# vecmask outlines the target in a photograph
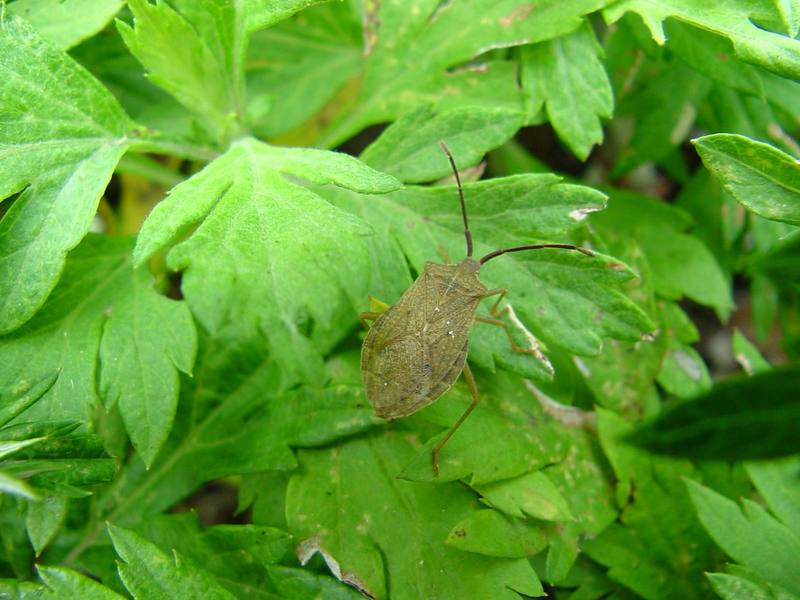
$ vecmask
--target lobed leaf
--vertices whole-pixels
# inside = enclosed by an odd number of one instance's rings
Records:
[[[567,3],[549,0],[532,5],[522,4],[515,0],[492,2],[484,0],[442,4],[435,0],[414,0],[401,8],[385,2],[368,5],[364,12],[365,36],[363,83],[354,104],[327,129],[319,141],[322,146],[334,146],[369,125],[394,120],[401,114],[433,99],[437,107],[474,106],[498,107],[498,99],[511,110],[521,111],[521,95],[513,67],[507,61],[489,61],[484,65],[450,73],[447,69],[465,62],[489,50],[551,39],[573,31],[581,25],[583,16],[607,5],[609,0],[583,0]]]
[[[800,536],[800,476],[800,458],[794,456],[772,461],[747,462],[746,467],[747,472],[759,493],[764,499],[771,512],[795,534]]]
[[[593,539],[582,541],[581,547],[592,559],[609,568],[608,576],[647,600],[658,600],[676,597],[687,598],[707,598],[710,590],[702,574],[719,563],[720,557],[692,511],[692,505],[681,478],[694,475],[695,471],[689,461],[653,456],[624,442],[632,426],[608,410],[598,412],[598,431],[602,447],[613,467],[618,480],[617,500],[624,507],[619,519]]]
[[[0,22],[0,106],[4,118],[0,122],[0,200],[21,191],[0,222],[0,334],[12,331],[24,323],[40,308],[58,280],[68,251],[77,245],[89,229],[98,202],[118,161],[124,152],[132,123],[112,95],[87,72],[66,55],[42,40],[31,27],[18,18],[11,17]]]
[[[283,530],[250,524],[240,525],[218,525],[203,529],[194,513],[181,513],[173,515],[163,515],[148,519],[137,530],[166,553],[176,552],[203,567],[236,597],[243,598],[259,595],[268,598],[290,598],[300,600],[354,600],[359,597],[356,592],[332,578],[285,564],[292,561],[292,538]]]
[[[615,288],[633,275],[626,267],[604,256],[589,257],[573,251],[541,250],[505,256],[489,263],[481,271],[481,280],[490,288],[502,286],[511,290],[507,299],[534,334],[577,353],[591,354],[598,352],[602,336],[634,340],[651,326],[647,317]],[[458,196],[454,187],[415,187],[374,199],[326,188],[320,191],[335,204],[357,215],[374,227],[377,235],[373,247],[382,271],[398,274],[390,278],[377,273],[369,292],[385,301],[393,301],[407,284],[401,287],[402,279],[408,279],[403,254],[417,272],[421,272],[425,261],[436,260],[439,248],[444,248],[452,261],[463,257],[463,224],[457,202]],[[603,208],[604,198],[600,193],[585,187],[561,183],[553,175],[525,175],[466,184],[465,191],[477,257],[495,249],[543,240],[551,241],[578,227],[587,213]],[[487,348],[482,351],[483,357],[492,351]]]
[[[478,506],[474,497],[458,484],[429,487],[395,479],[394,475],[414,451],[409,444],[396,436],[379,434],[353,440],[334,448],[300,452],[301,469],[291,477],[287,494],[287,518],[290,530],[300,541],[298,552],[302,561],[320,551],[339,578],[377,598],[464,597],[516,598],[518,593],[536,596],[543,594],[539,580],[525,559],[490,558],[449,548],[445,542],[452,527]]]
[[[736,0],[722,4],[714,2],[692,2],[684,0],[622,0],[605,9],[604,16],[607,22],[614,23],[627,11],[634,11],[641,17],[656,42],[663,45],[666,40],[663,23],[667,18],[679,19],[698,28],[711,31],[729,38],[737,55],[743,60],[790,79],[800,80],[800,41],[762,28],[752,21],[753,7],[747,0]]]
[[[612,176],[619,177],[648,162],[665,162],[687,138],[697,118],[700,109],[712,88],[710,81],[686,65],[679,62],[668,67],[661,64],[656,66],[656,72],[643,82],[620,102],[617,110],[618,116],[634,116],[634,130],[631,139],[620,152]]]
[[[147,0],[130,0],[129,6],[134,16],[134,26],[118,21],[118,29],[130,51],[142,64],[153,82],[165,90],[186,108],[202,117],[202,124],[213,133],[219,143],[226,142],[237,133],[245,118],[245,93],[244,62],[250,37],[255,30],[268,26],[320,0],[299,0],[277,3],[266,0],[243,4],[226,0],[222,2],[177,0],[171,3],[159,2],[152,4]]]
[[[338,439],[372,428],[378,422],[365,402],[361,385],[301,386],[293,390],[287,390],[295,381],[286,381],[284,373],[259,338],[244,339],[233,335],[206,341],[202,347],[193,379],[184,379],[177,417],[171,436],[149,471],[135,456],[126,464],[123,474],[98,502],[98,521],[105,519],[127,525],[140,523],[143,519],[166,509],[189,495],[205,482],[235,474],[255,473],[266,470],[292,470],[297,464],[290,447],[310,447],[329,444]]]
[[[800,595],[800,579],[798,575],[796,558],[800,555],[800,537],[774,518],[762,507],[749,500],[743,500],[741,509],[735,502],[696,482],[687,479],[688,489],[700,520],[720,547],[733,558],[751,568],[767,580],[795,595]]]
[[[222,587],[208,571],[191,561],[174,552],[171,557],[158,549],[155,545],[133,532],[109,523],[108,529],[116,551],[124,562],[118,564],[119,575],[128,591],[139,600],[160,599],[166,597],[184,597],[189,596],[223,600],[234,599],[235,596]]]
[[[599,56],[601,50],[590,25],[585,23],[575,32],[523,48],[521,56],[521,82],[524,93],[524,101],[527,114],[534,117],[545,106],[549,120],[559,136],[579,159],[586,160],[593,146],[602,142],[603,134],[601,119],[611,118],[614,101],[610,82]]]
[[[65,419],[88,420],[97,398],[95,379],[99,376],[101,392],[111,403],[118,402],[134,444],[148,462],[163,442],[172,425],[178,393],[177,370],[191,371],[195,349],[195,328],[185,304],[165,299],[153,289],[151,276],[143,271],[135,272],[130,265],[131,239],[91,235],[69,256],[64,276],[40,312],[22,328],[0,339],[0,379],[5,386],[24,377],[37,378],[59,369],[60,375],[41,400],[26,412],[27,419]]]
[[[302,145],[299,140],[313,142],[326,122],[313,116],[339,94],[347,94],[348,84],[359,72],[362,60],[362,30],[359,16],[353,13],[351,6],[342,2],[325,2],[299,13],[293,17],[254,34],[251,41],[246,75],[248,94],[247,116],[259,137],[269,138],[286,133],[292,140],[292,145]],[[287,5],[272,3],[275,8]]]
[[[435,111],[429,106],[424,105],[403,115],[386,129],[361,155],[361,160],[373,167],[406,182],[423,182],[446,176],[451,173],[449,162],[441,158],[445,155],[438,143],[444,140],[452,153],[457,167],[461,169],[475,165],[486,153],[510,139],[522,124],[522,114],[504,109],[492,109],[485,107],[465,107]]]
[[[171,268],[183,271],[182,291],[195,317],[212,334],[228,327],[238,330],[244,338],[260,331],[289,376],[300,373],[308,382],[323,379],[320,354],[337,341],[350,326],[354,315],[353,306],[366,295],[367,262],[364,237],[369,231],[362,221],[333,206],[288,176],[349,187],[366,193],[383,193],[401,185],[393,177],[374,171],[353,157],[321,150],[276,148],[249,139],[237,144],[195,176],[176,187],[169,196],[154,209],[141,229],[133,255],[136,264],[194,229],[190,236],[170,251],[167,261]]]
[[[621,242],[629,246],[632,240],[646,260],[646,266],[639,267],[648,277],[647,286],[652,286],[659,297],[675,299],[685,296],[705,305],[712,307],[722,320],[727,319],[733,307],[732,291],[729,279],[714,255],[698,238],[687,231],[692,226],[692,216],[683,210],[650,197],[617,189],[606,190],[610,196],[608,207],[603,211],[591,215],[589,219],[592,226],[596,228],[602,239],[614,248]]]

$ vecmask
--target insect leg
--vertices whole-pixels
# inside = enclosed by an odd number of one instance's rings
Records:
[[[496,326],[502,328],[508,338],[513,351],[526,354],[530,354],[542,363],[548,371],[553,372],[553,368],[548,358],[543,353],[539,342],[525,327],[517,317],[510,305],[506,305],[502,310],[498,311],[493,306],[492,313],[497,316],[507,315],[509,318],[526,337],[530,345],[528,348],[520,346],[516,343],[506,322],[496,318],[486,317],[479,315],[475,317],[476,321]]]
[[[536,354],[533,350],[519,346],[515,341],[507,324],[502,320],[478,315],[475,320],[483,323],[499,327],[504,331],[508,338],[512,349],[517,352],[526,353],[536,355]]]
[[[359,315],[359,319],[361,323],[362,327],[367,327],[367,321],[373,321],[377,319],[382,313],[378,312],[360,312]]]
[[[442,440],[433,448],[432,455],[434,475],[438,478],[439,474],[439,468],[438,459],[439,453],[443,447],[476,407],[479,399],[479,392],[473,375],[468,365],[466,363],[462,372],[470,390],[472,397],[472,402],[462,415],[453,425]]]
[[[374,321],[384,312],[391,307],[389,305],[377,299],[370,295],[369,297],[370,307],[370,311],[360,313],[359,317],[362,327],[366,327],[366,321]]]
[[[490,314],[496,317],[499,313],[498,306],[508,291],[504,288],[496,288],[488,291],[482,298],[486,298],[491,296],[498,295],[497,299],[490,310]]]

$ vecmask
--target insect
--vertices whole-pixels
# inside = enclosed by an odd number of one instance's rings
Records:
[[[365,338],[361,353],[361,373],[367,397],[379,417],[390,420],[408,416],[431,404],[447,391],[463,373],[472,397],[472,403],[432,450],[433,472],[439,476],[439,453],[455,432],[475,408],[479,400],[479,394],[475,380],[466,361],[468,352],[468,334],[475,320],[503,327],[515,351],[534,353],[516,345],[504,321],[475,315],[479,304],[485,298],[498,296],[489,314],[497,317],[500,302],[506,293],[504,288],[487,289],[478,278],[478,271],[486,262],[507,253],[546,248],[568,249],[594,257],[592,251],[570,244],[532,244],[496,250],[477,260],[473,258],[473,246],[462,185],[454,159],[444,142],[440,142],[455,175],[462,213],[467,254],[465,259],[456,264],[425,263],[423,272],[396,303],[383,312],[365,312],[360,315],[362,321],[374,321]]]

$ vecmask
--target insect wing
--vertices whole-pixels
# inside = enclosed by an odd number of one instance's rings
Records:
[[[362,351],[361,367],[367,396],[379,417],[391,419],[409,415],[433,402],[453,384],[463,368],[466,359],[468,334],[483,287],[474,277],[466,286],[460,279],[457,266],[428,263],[426,269],[395,305],[378,318],[366,337]]]

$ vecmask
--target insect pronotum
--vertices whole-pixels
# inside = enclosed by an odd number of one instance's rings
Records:
[[[534,354],[533,350],[516,346],[504,321],[475,315],[481,300],[493,296],[498,297],[490,312],[495,317],[500,314],[498,307],[507,290],[501,288],[487,289],[476,276],[481,266],[490,260],[507,253],[548,248],[574,250],[593,257],[592,251],[570,244],[532,244],[496,250],[477,260],[473,259],[473,245],[461,181],[452,155],[444,142],[440,142],[455,175],[462,213],[467,253],[466,258],[457,264],[425,263],[423,272],[397,302],[382,313],[370,312],[361,313],[361,321],[374,320],[365,338],[361,354],[361,371],[367,397],[379,417],[390,420],[410,415],[434,402],[452,386],[462,371],[472,396],[471,404],[432,450],[433,472],[439,477],[439,452],[477,405],[479,398],[477,386],[467,363],[468,335],[473,322],[477,320],[501,327],[505,330],[514,350]]]

